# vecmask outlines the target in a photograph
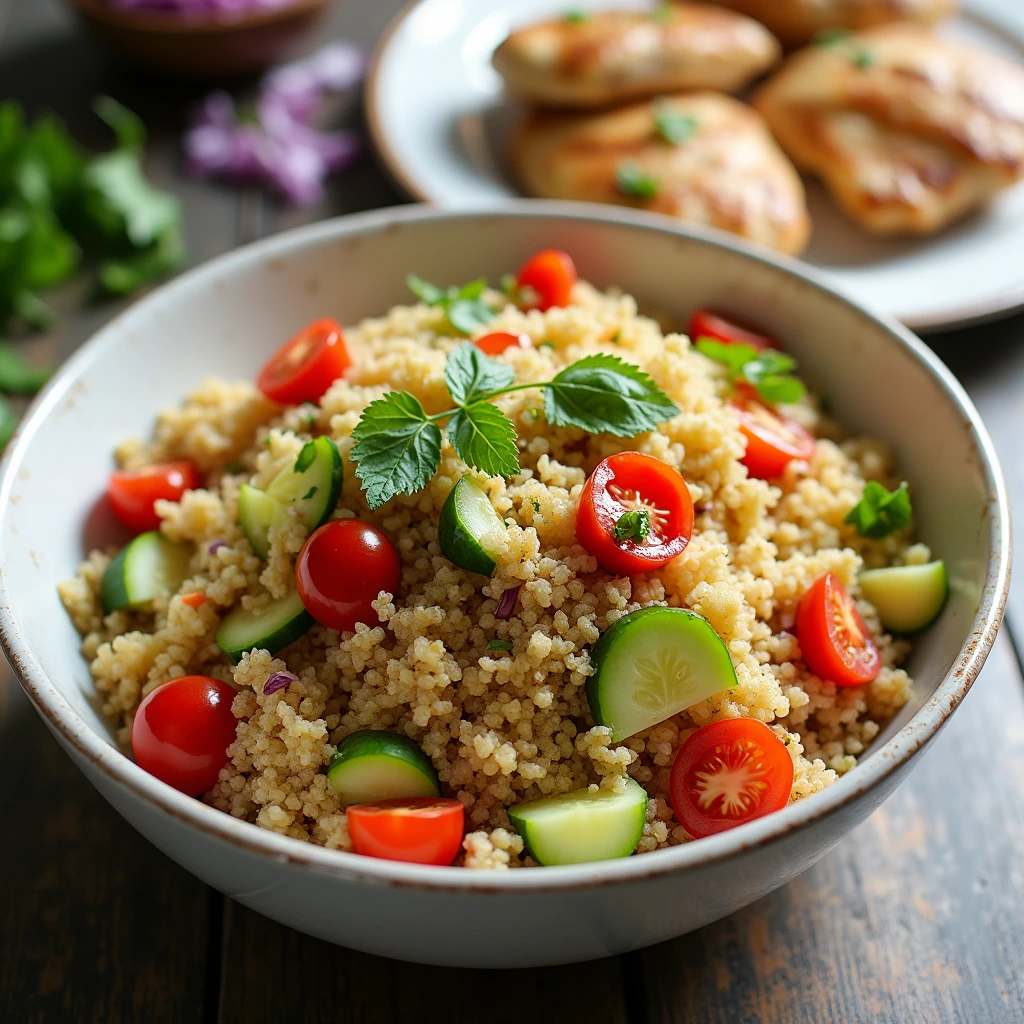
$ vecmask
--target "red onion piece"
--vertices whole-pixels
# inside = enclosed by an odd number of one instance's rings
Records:
[[[271,675],[264,684],[263,695],[268,696],[278,691],[285,689],[293,682],[298,681],[298,677],[290,672],[285,671],[283,672],[277,672]]]
[[[502,594],[498,602],[495,613],[496,619],[509,619],[514,612],[522,584],[519,584],[505,590]]]
[[[222,539],[217,539],[210,544],[208,548],[208,553],[213,556],[222,547],[228,546],[226,541]]]

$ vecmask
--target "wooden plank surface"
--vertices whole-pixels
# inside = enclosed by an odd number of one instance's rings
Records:
[[[0,814],[15,826],[0,851],[0,1021],[253,1021],[298,1019],[296,984],[304,978],[301,1020],[370,1024],[391,1021],[500,1021],[682,1024],[686,1022],[993,1022],[1024,1020],[1024,874],[1024,681],[1005,633],[978,684],[907,784],[848,841],[785,889],[721,923],[654,949],[594,964],[504,974],[403,965],[325,945],[223,900],[147,845],[95,794],[57,747],[8,675],[0,678],[0,773],[18,782],[0,796]],[[20,0],[0,50],[0,97],[17,96],[34,109],[53,105],[92,144],[102,143],[102,131],[87,113],[88,97],[105,90],[139,108],[154,129],[150,172],[184,199],[191,259],[198,262],[245,240],[313,219],[402,200],[369,158],[331,183],[322,205],[307,211],[286,210],[249,192],[240,201],[222,186],[188,181],[179,172],[176,141],[193,91],[169,88],[117,71],[76,31],[58,0]],[[965,382],[987,419],[1019,506],[1024,509],[1024,404],[1024,317],[936,338],[933,345]],[[397,0],[344,0],[319,32],[371,44],[398,5]],[[115,311],[110,305],[80,308],[50,335],[31,341],[34,351],[65,355]],[[1016,588],[1012,610],[1024,636],[1024,587]],[[70,310],[81,298],[70,290],[60,300]],[[358,111],[349,107],[341,116],[358,123]]]

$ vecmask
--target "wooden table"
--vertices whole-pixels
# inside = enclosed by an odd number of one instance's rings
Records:
[[[225,899],[154,850],[100,799],[55,744],[9,674],[0,679],[0,796],[0,1022],[189,1022],[333,1021],[356,1024],[411,1020],[455,1024],[483,1019],[521,1024],[586,1020],[592,1024],[903,1022],[1007,1022],[1024,1020],[1024,689],[1010,630],[1005,630],[976,686],[906,785],[853,836],[796,881],[753,906],[695,934],[652,949],[597,963],[508,974],[404,965],[333,947],[287,929]],[[260,236],[312,219],[401,201],[369,159],[334,181],[320,208],[284,211],[261,197],[187,179],[180,172],[178,137],[194,89],[144,80],[117,70],[80,30],[57,0],[16,0],[0,49],[0,98],[17,97],[33,111],[52,106],[86,143],[104,145],[103,130],[87,111],[90,96],[108,91],[141,112],[152,129],[149,166],[154,177],[183,198],[191,261],[198,262]],[[970,390],[995,436],[1018,508],[1024,508],[1024,316],[932,339],[935,347]],[[58,300],[68,314],[52,334],[25,343],[62,358],[118,309],[113,305],[90,306],[70,288]],[[371,45],[398,4],[398,0],[342,0],[320,32]],[[1023,584],[1011,598],[1010,627],[1024,636]]]

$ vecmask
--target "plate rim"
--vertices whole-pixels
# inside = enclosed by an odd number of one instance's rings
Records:
[[[383,62],[398,32],[418,8],[431,0],[408,0],[390,20],[374,48],[367,71],[363,102],[364,114],[371,141],[380,166],[388,177],[402,192],[416,201],[443,207],[448,206],[412,175],[397,155],[384,128],[380,97],[380,81]],[[993,295],[989,299],[943,308],[926,315],[904,315],[893,309],[877,311],[893,318],[915,333],[941,333],[1010,317],[1024,310],[1024,278],[1016,286]],[[1012,35],[1024,50],[1024,24],[1018,26],[1000,18],[994,18],[979,0],[965,0],[959,14],[968,13],[984,22],[989,28]],[[741,245],[752,245],[756,250],[762,247],[730,234]],[[831,272],[808,262],[812,268],[831,277]],[[532,198],[517,193],[511,199]]]

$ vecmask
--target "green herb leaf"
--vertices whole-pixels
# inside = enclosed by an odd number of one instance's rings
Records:
[[[0,397],[0,450],[10,441],[17,426],[20,418],[14,413],[7,401]]]
[[[654,112],[656,132],[667,142],[676,146],[689,140],[697,130],[699,122],[694,117],[684,114],[673,108],[669,104],[662,102],[657,105]]]
[[[175,197],[152,186],[145,178],[137,154],[128,150],[120,150],[94,159],[85,171],[85,184],[87,189],[86,210],[91,222],[109,239],[122,231],[131,244],[139,249],[149,246],[180,221],[180,205]]]
[[[509,640],[496,638],[489,641],[487,647],[488,650],[496,650],[511,651],[514,647],[513,641]]]
[[[35,395],[52,375],[52,369],[36,367],[28,363],[22,355],[10,343],[0,342],[0,392],[27,395]]]
[[[371,509],[378,508],[397,494],[413,494],[424,486],[437,469],[440,459],[442,435],[439,427],[428,418],[422,405],[416,397],[406,392],[392,391],[371,403],[364,411],[352,435],[356,442],[351,454],[357,465],[356,474],[366,490],[367,501]]]
[[[877,59],[872,52],[864,48],[857,47],[851,57],[851,59],[855,66],[863,70],[869,69],[877,64]]]
[[[618,519],[613,527],[613,536],[616,542],[621,543],[628,539],[634,539],[638,544],[643,542],[649,534],[651,529],[651,519],[650,512],[645,509],[635,509],[624,512]]]
[[[454,350],[448,357],[445,368],[445,380],[452,398],[459,405],[469,404],[488,392],[505,388],[515,381],[515,373],[511,366],[491,359],[473,343],[465,343]]]
[[[479,328],[487,325],[495,316],[494,310],[481,300],[468,300],[458,299],[451,303],[447,309],[448,320],[452,327],[463,334],[468,335],[473,333]]]
[[[92,105],[94,111],[114,132],[120,149],[141,153],[145,144],[146,134],[144,123],[135,113],[110,96],[102,95],[95,98]]]
[[[413,274],[409,274],[406,279],[407,287],[423,302],[429,306],[435,306],[443,302],[446,296],[445,291]]]
[[[861,501],[851,509],[843,521],[854,526],[860,536],[873,539],[884,538],[896,530],[904,528],[911,522],[912,510],[907,482],[902,482],[896,490],[890,491],[877,481],[868,481],[865,485]]]
[[[841,28],[828,28],[817,31],[812,38],[812,44],[821,47],[832,47],[844,44],[849,41],[851,35],[849,30]]]
[[[741,380],[753,386],[762,400],[769,404],[791,404],[799,401],[805,392],[804,384],[797,378],[791,375],[797,364],[795,359],[787,354],[773,349],[758,350],[752,345],[725,343],[706,337],[699,337],[695,344],[695,349],[708,357],[726,366],[733,381]]]
[[[642,370],[614,355],[602,353],[585,357],[563,370],[544,387],[544,409],[548,422],[556,426],[576,426],[593,433],[605,432],[622,437],[629,437],[652,430],[678,413],[678,408]]]
[[[660,3],[651,11],[651,19],[660,24],[665,24],[672,20],[674,12],[674,5],[666,2]]]
[[[619,192],[625,196],[646,199],[655,197],[660,191],[659,181],[651,175],[643,171],[634,163],[628,161],[619,164],[616,173],[616,186]]]
[[[520,465],[514,425],[496,406],[486,401],[480,401],[460,409],[447,423],[447,434],[459,456],[470,466],[490,476],[511,476],[519,471]]]
[[[318,487],[314,485],[303,496],[301,500],[308,500],[312,498],[317,493]]]
[[[184,261],[185,253],[179,229],[175,226],[167,230],[150,246],[140,251],[121,258],[104,260],[99,266],[98,277],[100,288],[109,294],[120,295],[130,294],[147,284],[178,269]]]
[[[487,286],[486,279],[478,279],[460,287],[439,288],[411,273],[407,278],[407,285],[419,299],[429,306],[443,308],[450,324],[456,331],[468,335],[491,321],[496,313],[481,297]]]
[[[532,506],[535,513],[540,513],[540,504],[538,499],[532,498],[530,501]]]

